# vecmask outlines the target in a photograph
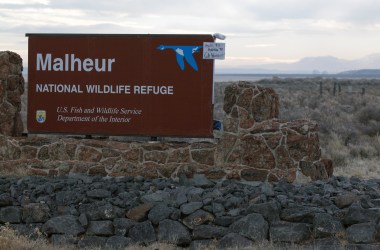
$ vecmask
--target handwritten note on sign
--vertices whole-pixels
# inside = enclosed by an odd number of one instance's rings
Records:
[[[224,60],[225,58],[225,43],[218,43],[208,42],[204,42],[203,45],[203,59],[219,59]]]

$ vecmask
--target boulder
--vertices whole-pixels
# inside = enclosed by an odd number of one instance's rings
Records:
[[[361,224],[356,224],[351,226],[347,228],[346,233],[347,231],[347,240],[351,243],[372,243],[376,242],[376,226],[372,223],[359,223]]]
[[[50,207],[46,204],[40,203],[31,203],[26,205],[22,208],[22,218],[24,222],[29,223],[43,223],[49,220]]]
[[[7,207],[2,207],[0,210],[0,222],[3,223],[20,223],[21,221],[21,208],[16,206],[9,206]]]
[[[254,245],[254,242],[244,237],[239,234],[235,233],[228,233],[228,234],[219,240],[218,240],[217,244],[216,249],[248,249]]]
[[[196,227],[195,227],[192,232],[193,239],[219,239],[226,235],[229,231],[230,230],[226,227],[211,225],[200,225]]]
[[[342,234],[344,232],[344,228],[341,222],[330,215],[325,213],[320,213],[322,214],[315,214],[313,222],[313,234],[315,238],[331,237]]]
[[[303,223],[293,223],[289,222],[279,221],[280,222],[275,222],[271,224],[270,231],[269,229],[270,240],[274,242],[285,242],[298,243],[310,239],[311,235],[311,227],[309,224]]]
[[[164,204],[158,204],[149,211],[148,218],[152,223],[156,225],[157,224],[161,221],[168,218],[171,214],[173,210],[166,205]]]
[[[271,201],[271,202],[262,203],[258,204],[254,204],[250,205],[247,209],[247,213],[257,213],[261,214],[264,218],[266,220],[269,222],[279,221],[280,219],[280,215],[279,217],[280,211],[280,205],[279,203],[275,201]]]
[[[256,242],[260,242],[265,240],[268,239],[268,232],[269,226],[262,215],[260,214],[252,213],[242,218],[230,225],[229,229],[233,232],[241,235],[255,241]]]
[[[71,215],[66,215],[62,216],[58,216],[53,218],[49,220],[44,224],[42,228],[42,232],[48,234],[48,235],[55,234],[64,234],[76,236],[80,234],[85,232],[85,230],[79,222],[78,217]]]
[[[138,223],[133,227],[129,230],[128,236],[133,240],[138,243],[142,243],[146,245],[147,245],[156,241],[156,236],[155,231],[151,222],[149,221],[144,221],[146,222],[142,222]]]
[[[190,203],[186,203],[182,205],[181,205],[180,209],[183,214],[188,215],[203,207],[203,203],[201,202],[188,202]]]
[[[137,224],[137,222],[133,220],[125,218],[116,218],[113,220],[114,234],[118,236],[125,236],[128,231],[135,225]]]
[[[111,196],[111,192],[107,190],[103,189],[96,189],[88,191],[87,192],[87,196],[91,198],[99,199],[110,198]]]
[[[296,222],[313,223],[314,217],[315,214],[320,213],[324,213],[324,209],[316,207],[296,205],[296,206],[288,208],[286,208],[281,211],[280,218],[285,221]]]
[[[192,239],[191,238],[189,231],[184,225],[177,221],[166,219],[159,223],[157,236],[159,241],[165,242],[178,245],[186,245],[190,244]]]
[[[107,220],[105,221],[90,221],[87,229],[86,234],[89,235],[94,236],[92,235],[99,236],[111,236],[114,234],[114,230],[112,221]]]

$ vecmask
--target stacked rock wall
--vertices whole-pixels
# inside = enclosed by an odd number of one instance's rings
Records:
[[[24,79],[22,75],[23,66],[22,65],[22,58],[17,54],[13,52],[7,51],[0,51],[0,134],[11,136],[20,136],[23,131],[23,125],[20,114],[21,108],[21,96],[24,92]]]
[[[6,223],[19,233],[33,237],[44,236],[54,245],[72,245],[81,248],[122,249],[135,245],[147,245],[157,242],[162,242],[192,249],[380,249],[380,180],[363,181],[355,178],[334,177],[324,181],[319,181],[303,184],[290,184],[285,181],[275,183],[261,182],[251,185],[232,180],[225,180],[221,182],[210,181],[202,175],[196,175],[191,179],[183,178],[178,182],[165,178],[149,180],[140,177],[90,177],[86,175],[71,174],[67,176],[49,177],[0,178],[0,225]]]

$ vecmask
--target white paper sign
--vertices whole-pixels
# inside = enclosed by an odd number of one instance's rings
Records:
[[[203,45],[203,59],[219,59],[224,60],[225,58],[225,43],[218,43],[208,42],[204,42]]]

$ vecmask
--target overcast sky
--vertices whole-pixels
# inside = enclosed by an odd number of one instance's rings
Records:
[[[329,55],[344,59],[357,59],[373,53],[380,53],[380,0],[215,0],[105,0],[101,1],[87,0],[0,0],[0,50],[11,50],[20,53],[26,63],[27,57],[27,39],[24,33],[92,33],[153,34],[157,33],[190,34],[211,34],[218,32],[226,35],[226,61],[217,61],[217,67],[238,67],[280,62],[293,62],[304,57]]]

